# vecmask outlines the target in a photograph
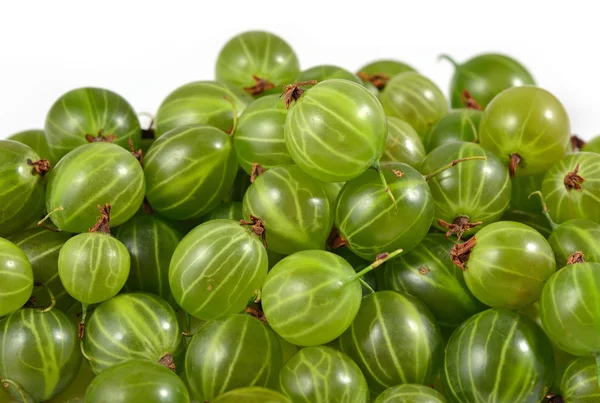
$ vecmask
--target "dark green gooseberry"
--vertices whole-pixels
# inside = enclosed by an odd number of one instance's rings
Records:
[[[272,89],[276,86],[291,84],[300,71],[299,60],[290,45],[277,35],[263,31],[248,31],[239,34],[229,40],[221,50],[217,58],[216,67],[216,78],[221,81],[228,82],[252,95],[259,95]]]
[[[578,252],[583,253],[587,262],[600,262],[600,224],[589,220],[577,219],[566,221],[559,225],[555,225],[551,234],[547,239],[554,252],[557,267],[563,267],[567,265],[571,257]]]
[[[236,201],[234,202],[222,202],[214,209],[210,213],[205,216],[206,221],[218,219],[227,219],[237,221],[243,220],[242,206],[242,202]]]
[[[241,226],[239,222],[225,219],[206,221],[197,227],[184,237],[175,250],[170,263],[169,276],[170,287],[177,304],[190,314],[202,320],[210,320],[224,315],[241,312],[245,307],[248,301],[264,282],[268,268],[267,253],[259,237],[252,233],[256,228]]]
[[[454,262],[463,269],[466,284],[475,297],[488,306],[496,308],[520,309],[534,302],[539,298],[545,283],[556,272],[556,265],[553,251],[547,240],[538,232],[532,228],[517,222],[500,221],[489,225],[485,227],[463,244],[457,244],[453,249],[452,254]]]
[[[172,256],[177,246],[183,237],[173,225],[155,215],[135,216],[126,223],[116,229],[115,236],[126,248],[131,258],[131,268],[124,288],[129,292],[136,291],[154,293],[173,305],[175,301],[168,282],[169,266]]]
[[[584,144],[581,148],[581,151],[586,152],[600,153],[600,136],[596,136],[589,141]]]
[[[336,201],[338,195],[342,188],[344,184],[344,182],[320,182],[321,185],[328,195],[332,206],[335,206]]]
[[[49,403],[82,403],[84,400],[85,394],[89,385],[96,375],[91,370],[88,360],[82,359],[79,371],[71,383],[60,393],[46,402]],[[0,402],[6,403],[4,402],[0,397]],[[8,403],[14,403],[13,401]]]
[[[0,277],[2,280],[0,283],[0,317],[4,316],[21,308],[29,299],[32,293],[34,282],[34,276],[32,266],[24,252],[20,248],[10,241],[0,237]]]
[[[446,403],[446,400],[442,394],[428,386],[416,384],[404,384],[388,388],[375,399],[374,403]]]
[[[478,140],[478,132],[479,126],[483,112],[479,110],[468,108],[451,110],[446,116],[442,117],[434,127],[426,133],[423,139],[423,143],[427,152],[430,152],[443,145],[454,142],[474,142]]]
[[[447,102],[443,94],[436,84],[424,76],[416,72],[406,72],[397,75],[387,82],[384,89],[379,96],[381,103],[387,115],[399,118],[410,124],[422,138],[442,118],[448,113],[448,107]]]
[[[180,351],[182,338],[179,323],[175,312],[169,304],[159,297],[148,293],[127,293],[119,295],[104,302],[95,308],[86,324],[83,340],[83,348],[93,371],[98,374],[112,366],[133,359],[141,359],[161,363],[174,369],[173,359]]]
[[[328,194],[319,181],[308,175],[297,166],[275,167],[258,176],[246,192],[243,203],[243,213],[245,220],[255,215],[264,223],[267,247],[271,250],[285,255],[304,250],[313,249],[325,249],[326,241],[330,233],[333,220],[332,203]]]
[[[258,99],[248,106],[241,115],[235,132],[233,142],[238,162],[247,174],[252,174],[253,164],[257,163],[266,169],[276,166],[293,164],[293,161],[287,149],[284,139],[284,129],[287,113],[285,103],[276,95],[269,95]]]
[[[442,381],[444,389],[450,402],[488,402],[492,401],[505,402],[536,403],[542,401],[551,385],[554,375],[554,362],[550,342],[542,330],[532,321],[519,313],[503,309],[491,309],[473,316],[461,325],[453,334],[446,348]]]
[[[369,393],[367,382],[360,369],[348,356],[332,348],[324,346],[310,347],[301,350],[284,365],[279,374],[279,387],[292,401],[300,403],[310,403],[318,401],[333,403],[369,403]]]
[[[556,163],[546,174],[542,183],[541,190],[545,198],[550,216],[555,223],[562,223],[571,219],[586,219],[600,223],[600,178],[600,155],[595,153],[582,152],[566,156]]]
[[[591,403],[597,402],[600,395],[600,387],[597,380],[597,366],[594,357],[584,357],[573,361],[570,364],[566,369],[561,379],[560,386],[560,395],[564,402]]]
[[[485,306],[474,297],[466,286],[462,271],[451,262],[450,255],[454,242],[440,234],[427,234],[419,244],[408,252],[390,261],[381,269],[375,272],[380,290],[391,290],[400,291],[414,296],[427,305],[436,318],[440,325],[454,327],[459,325],[473,315],[483,310]]]
[[[388,128],[384,110],[376,97],[361,85],[347,80],[331,79],[317,84],[298,99],[286,118],[284,137],[290,154],[295,163],[308,174],[320,180],[328,182],[342,182],[358,176],[371,166],[377,165],[379,160],[385,149]]]
[[[292,403],[292,401],[277,391],[261,387],[251,386],[252,387],[247,387],[235,389],[218,396],[214,401],[214,403],[238,403],[242,402],[247,403]]]
[[[470,235],[490,224],[499,220],[508,206],[511,198],[512,185],[508,171],[500,159],[476,143],[454,142],[439,147],[429,153],[422,163],[420,169],[422,173],[432,172],[444,167],[447,161],[458,160],[475,156],[482,156],[486,160],[477,160],[461,164],[446,170],[428,181],[435,206],[435,218],[432,225],[441,230],[448,230],[447,235],[457,234],[460,239],[463,234]]]
[[[133,147],[137,150],[141,137],[141,129],[137,115],[129,103],[117,93],[101,88],[86,87],[72,90],[64,94],[53,104],[46,117],[45,132],[47,140],[53,158],[56,162],[69,152],[81,145],[93,142],[104,141],[112,142],[124,148],[129,149],[129,140],[133,141]]]
[[[494,98],[485,109],[479,128],[479,140],[481,145],[494,153],[508,165],[512,176],[526,176],[544,173],[565,154],[571,136],[569,118],[563,106],[555,96],[541,88],[530,86],[525,86],[507,89]]]
[[[277,384],[278,374],[283,364],[281,348],[274,332],[261,322],[250,315],[240,314],[227,316],[207,322],[195,333],[187,350],[185,358],[185,372],[192,391],[199,401],[211,401],[225,392],[239,388],[251,386],[273,387]]]
[[[38,402],[47,401],[61,392],[70,384],[77,375],[82,358],[77,337],[77,327],[65,314],[57,309],[48,308],[44,310],[27,308],[13,313],[0,321],[0,379],[0,383],[5,391],[14,399],[20,402]]]
[[[186,220],[198,218],[213,209],[225,198],[235,179],[237,171],[237,163],[231,137],[215,127],[203,125],[190,125],[175,129],[157,139],[144,159],[144,173],[146,181],[146,197],[153,210],[172,220]]]
[[[53,159],[51,155],[49,146],[45,135],[44,130],[33,129],[19,132],[12,135],[7,138],[9,140],[13,140],[24,144],[28,146],[42,159],[49,160],[53,166]]]
[[[381,158],[381,162],[401,162],[407,164],[416,169],[418,169],[426,154],[422,141],[417,132],[413,129],[411,125],[395,117],[387,116],[388,128],[388,133],[386,147],[384,153]]]
[[[377,395],[392,386],[405,383],[429,384],[433,381],[442,364],[443,356],[443,346],[440,330],[433,315],[423,303],[408,294],[392,291],[380,291],[369,295],[363,299],[359,311],[351,325],[340,338],[341,350],[355,361],[361,369],[367,380],[371,393]]]
[[[362,292],[359,280],[362,275],[397,255],[401,250],[382,256],[372,264],[357,273],[349,263],[338,255],[326,251],[308,250],[295,253],[283,259],[273,267],[267,276],[262,289],[262,307],[270,325],[276,333],[290,343],[301,346],[315,346],[325,344],[340,336],[351,324],[361,304]]]
[[[363,81],[358,76],[343,68],[332,65],[318,65],[303,71],[299,75],[296,79],[297,82],[315,81],[319,82],[331,79],[342,79],[351,81],[363,85]]]
[[[28,146],[19,142],[11,140],[0,140],[0,237],[6,237],[26,228],[43,215],[45,187],[44,176],[50,167],[47,160],[43,160]]]
[[[145,402],[150,403],[156,402],[165,403],[189,403],[190,399],[188,390],[182,380],[171,370],[160,364],[142,360],[131,360],[111,367],[96,377],[91,383],[85,395],[85,403],[102,403],[106,402],[117,403]]]
[[[536,84],[534,79],[524,66],[517,61],[507,56],[499,54],[480,54],[460,64],[446,54],[439,57],[451,62],[455,69],[450,88],[452,108],[458,108],[463,107],[463,93],[466,89],[480,106],[485,108],[496,95],[509,88]]]
[[[501,219],[501,221],[512,221],[521,223],[526,225],[534,229],[547,239],[552,233],[552,228],[550,224],[546,218],[541,214],[530,212],[518,210],[511,209],[509,208],[504,214]],[[513,190],[515,187],[513,183]]]
[[[61,232],[56,232],[41,228],[33,228],[13,236],[9,239],[24,252],[33,270],[33,276],[34,280],[49,288],[56,300],[56,308],[66,311],[77,304],[66,291],[60,279],[58,272],[58,267],[59,253],[64,244],[71,238],[72,234]],[[33,291],[32,295],[35,299],[37,305],[44,306],[50,305],[51,301],[48,294],[44,288],[38,288]]]
[[[540,214],[543,208],[540,199],[537,197],[530,197],[534,192],[541,191],[542,183],[544,178],[544,174],[537,174],[539,175],[525,176],[519,176],[512,178],[512,184],[510,209]]]
[[[129,152],[114,144],[101,142],[81,146],[64,156],[48,176],[48,184],[46,192],[46,208],[53,223],[62,231],[76,233],[85,232],[96,223],[98,216],[97,206],[108,203],[113,207],[110,214],[111,225],[115,227],[124,223],[134,216],[142,203],[145,191],[144,173],[138,160]]]
[[[378,90],[382,90],[387,82],[394,76],[401,73],[406,72],[416,71],[413,67],[399,61],[383,59],[381,60],[377,60],[361,67],[358,71],[357,75],[362,79],[365,84],[369,83],[375,86]]]
[[[241,90],[223,83],[212,81],[197,81],[183,85],[169,94],[160,105],[155,117],[156,129],[155,135],[157,138],[178,127],[195,124],[204,124],[216,127],[221,130],[229,132],[233,127],[235,118],[252,102],[252,98]]]

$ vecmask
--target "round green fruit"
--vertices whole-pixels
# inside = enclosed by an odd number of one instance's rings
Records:
[[[62,392],[50,399],[47,403],[83,403],[86,391],[89,385],[96,375],[91,370],[91,369],[86,359],[82,359],[79,371],[76,376],[67,388],[65,388]],[[0,402],[4,402],[0,398]]]
[[[363,81],[365,84],[370,83],[374,85],[378,90],[382,90],[390,79],[395,75],[406,72],[416,71],[413,67],[399,61],[393,60],[383,59],[381,60],[377,60],[361,67],[357,74]]]
[[[431,387],[417,384],[405,384],[392,387],[386,390],[375,399],[374,403],[446,403],[446,399],[438,392]]]
[[[19,132],[12,135],[7,138],[9,140],[13,140],[24,144],[28,146],[41,158],[52,162],[53,161],[49,146],[45,134],[44,130],[33,129]]]
[[[535,213],[518,210],[514,210],[509,208],[504,214],[501,219],[501,221],[512,221],[527,225],[539,232],[544,238],[548,239],[552,232],[552,228],[546,217],[544,215]],[[515,184],[513,184],[513,189],[515,188]]]
[[[386,148],[384,153],[381,158],[381,162],[402,162],[416,169],[418,169],[426,154],[423,143],[415,130],[407,123],[397,118],[391,117],[387,117],[388,127],[388,134]]]
[[[10,241],[0,237],[0,277],[2,280],[0,283],[0,317],[4,316],[21,308],[29,299],[32,293],[34,281],[34,276],[31,263],[26,255],[20,248]]]
[[[585,143],[581,149],[582,152],[587,152],[600,153],[600,136],[596,136],[589,141]]]
[[[570,257],[577,252],[583,253],[586,261],[600,263],[600,224],[589,220],[577,219],[565,221],[565,222],[555,227],[548,239],[548,241],[554,252],[557,267],[563,267],[567,265]]]
[[[563,374],[560,384],[560,395],[565,403],[593,403],[597,402],[600,395],[600,387],[598,383],[596,359],[589,357],[584,357],[579,359],[572,361]]]
[[[363,81],[358,76],[343,68],[332,65],[318,65],[303,71],[299,75],[296,79],[297,82],[315,81],[319,82],[332,79],[342,79],[354,82],[363,85]]]
[[[465,108],[450,111],[447,115],[441,118],[438,122],[424,137],[423,141],[426,151],[430,152],[440,146],[455,142],[475,142],[478,138],[478,132],[479,126],[483,112],[475,109]]]
[[[218,396],[214,401],[214,403],[238,403],[242,402],[247,403],[292,403],[291,400],[277,391],[261,387],[252,386],[250,387],[246,387],[235,389]]]
[[[205,217],[205,221],[220,219],[227,219],[237,221],[243,220],[242,206],[242,202],[236,201],[232,202],[222,202]]]

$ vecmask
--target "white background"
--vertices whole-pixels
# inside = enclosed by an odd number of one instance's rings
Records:
[[[527,66],[541,86],[555,94],[564,104],[570,114],[573,132],[586,139],[600,133],[600,33],[593,0],[561,2],[529,0],[477,1],[329,1],[295,0],[260,1],[251,0],[145,1],[61,1],[0,1],[0,139],[23,129],[43,127],[46,112],[57,97],[74,87],[99,85],[120,93],[139,111],[154,112],[162,100],[171,90],[189,81],[213,78],[215,58],[221,46],[233,35],[243,30],[262,29],[277,33],[289,42],[297,52],[303,68],[325,63],[339,65],[354,71],[363,64],[377,58],[394,58],[407,62],[431,78],[447,93],[452,70],[450,64],[436,60],[438,54],[447,53],[461,61],[483,51],[503,52],[516,58]]]

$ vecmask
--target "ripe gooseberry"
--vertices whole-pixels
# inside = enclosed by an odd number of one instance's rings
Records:
[[[19,142],[28,146],[42,159],[50,161],[51,165],[54,165],[47,140],[45,135],[44,130],[32,129],[34,130],[27,130],[16,133],[12,135],[7,138],[9,140],[13,140]]]
[[[49,162],[40,158],[32,149],[24,144],[11,140],[0,140],[0,187],[1,191],[0,198],[0,238],[12,235],[16,232],[24,229],[42,215],[44,208],[44,191],[45,183],[43,177],[50,168]]]
[[[261,387],[253,386],[231,390],[217,397],[214,401],[214,403],[238,403],[242,402],[247,403],[292,403],[291,400],[277,391]]]
[[[546,172],[564,155],[570,140],[570,127],[569,118],[563,106],[556,97],[544,89],[531,86],[524,86],[507,89],[494,98],[485,109],[479,128],[479,140],[482,146],[495,154],[509,166],[511,177],[517,175],[525,176],[538,174]]]
[[[314,402],[319,401],[331,403],[364,403],[369,402],[369,391],[366,380],[358,366],[346,355],[330,347],[322,346],[303,348],[289,360],[282,368],[279,374],[279,385],[282,392],[294,401]]]
[[[83,402],[87,388],[96,375],[91,370],[87,359],[82,359],[79,371],[71,383],[60,393],[46,402],[49,403],[79,403]],[[0,399],[0,402],[7,403]]]
[[[352,324],[340,338],[341,351],[348,355],[358,364],[367,380],[371,393],[377,395],[392,386],[405,383],[414,383],[427,384],[432,382],[441,366],[443,358],[443,345],[440,329],[428,308],[421,302],[408,294],[392,291],[379,291],[365,297]]]
[[[478,140],[478,132],[479,126],[483,112],[479,110],[470,108],[464,108],[450,111],[446,116],[442,117],[434,127],[424,135],[423,142],[425,148],[428,153],[443,145],[454,142],[474,142]]]
[[[546,238],[550,236],[552,229],[547,220],[543,215],[525,211],[515,210],[509,208],[504,214],[501,219],[501,221],[512,221],[521,223],[529,226],[537,231],[541,234]]]
[[[486,402],[496,400],[500,402],[537,403],[542,401],[551,385],[554,374],[554,363],[550,342],[542,330],[533,322],[519,313],[503,309],[490,309],[475,315],[463,323],[452,335],[446,348],[442,381],[444,389],[451,401],[462,402]]]
[[[301,82],[315,81],[319,82],[332,79],[342,79],[351,81],[363,85],[363,81],[358,76],[343,68],[332,65],[318,65],[303,71],[299,75],[296,79],[296,81]]]
[[[417,384],[405,384],[396,386],[387,389],[376,398],[373,403],[401,403],[405,402],[418,403],[446,403],[446,400],[442,394],[428,386]]]
[[[534,79],[524,66],[517,61],[507,56],[499,54],[480,54],[460,64],[447,55],[441,55],[440,58],[447,60],[453,65],[455,69],[450,88],[451,98],[451,104],[453,108],[459,108],[463,106],[462,94],[464,90],[469,91],[481,107],[485,108],[494,97],[506,89],[526,85],[536,85]]]
[[[0,237],[0,277],[2,280],[0,283],[0,317],[4,316],[21,308],[29,299],[32,293],[34,282],[34,276],[31,264],[25,254],[20,248],[10,241]]]
[[[423,143],[415,130],[407,123],[397,118],[389,116],[387,117],[388,127],[388,132],[386,148],[381,158],[381,162],[400,162],[405,163],[416,169],[418,169],[426,154]]]
[[[600,387],[597,380],[597,366],[594,357],[582,357],[571,362],[565,371],[560,382],[560,396],[564,402],[588,402],[593,403],[600,394]]]
[[[399,61],[382,59],[384,60],[377,60],[361,67],[358,71],[357,75],[362,79],[365,84],[370,83],[375,86],[378,90],[382,90],[387,82],[395,75],[405,72],[416,71],[413,67]]]
[[[45,133],[49,148],[54,160],[58,161],[65,155],[79,146],[94,142],[111,142],[129,150],[129,140],[133,141],[134,149],[138,148],[141,137],[141,129],[137,115],[129,103],[118,94],[106,89],[87,87],[72,90],[64,94],[53,104],[46,117]]]
[[[236,201],[232,202],[222,202],[205,217],[206,221],[218,219],[227,219],[237,221],[243,220],[242,206],[242,202]]]
[[[600,153],[600,136],[595,136],[597,137],[593,137],[590,141],[586,142],[585,143],[581,148],[582,153],[583,152],[587,152]]]
[[[257,96],[280,85],[290,84],[296,77],[300,70],[298,58],[290,45],[277,35],[262,31],[247,31],[239,34],[229,40],[222,48],[217,58],[216,67],[216,76],[217,80],[230,83],[252,95]]]

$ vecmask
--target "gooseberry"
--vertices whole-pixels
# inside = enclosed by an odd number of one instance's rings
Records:
[[[478,139],[478,134],[479,126],[483,112],[479,110],[470,108],[451,110],[446,116],[442,117],[434,127],[424,135],[423,143],[427,152],[430,152],[443,145],[454,142],[476,142]]]
[[[32,293],[34,282],[34,276],[31,264],[23,251],[13,243],[6,239],[0,237],[0,276],[2,280],[0,283],[0,317],[4,316],[21,308],[29,299]]]
[[[386,148],[381,158],[381,162],[400,162],[405,163],[416,169],[418,169],[426,154],[423,143],[415,130],[407,123],[397,118],[389,116],[387,117],[388,127],[388,132]]]

